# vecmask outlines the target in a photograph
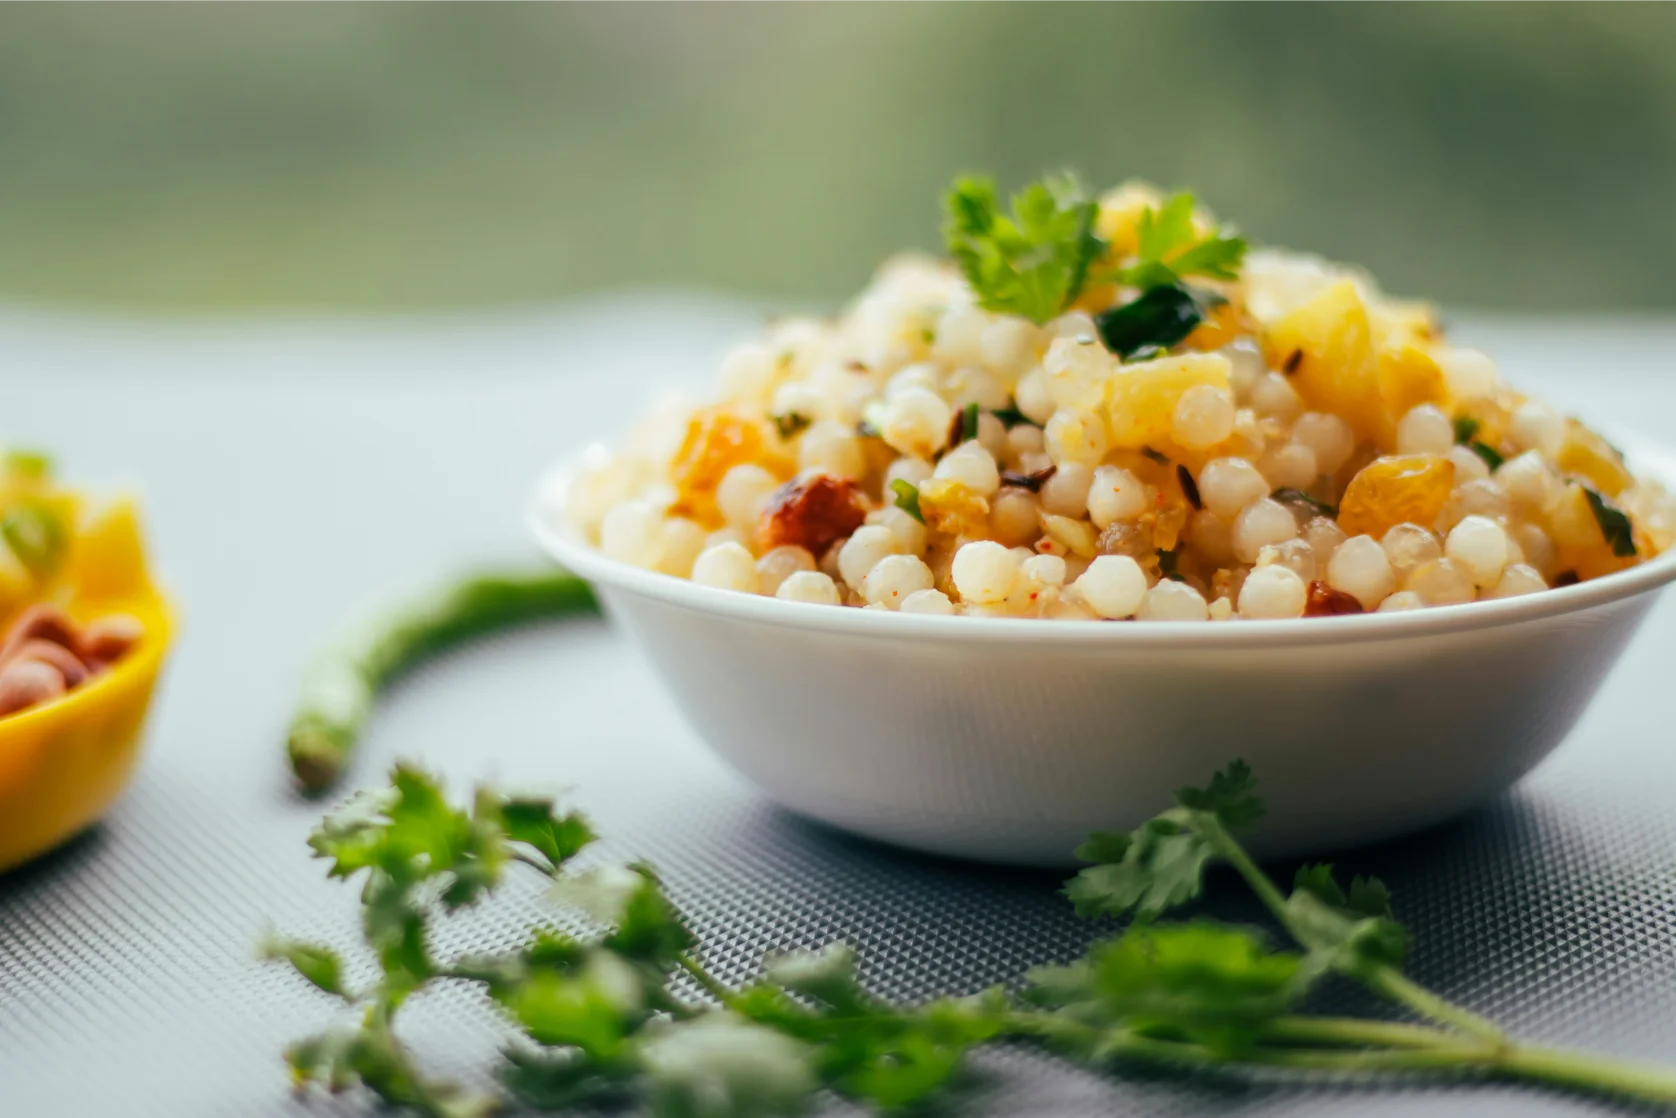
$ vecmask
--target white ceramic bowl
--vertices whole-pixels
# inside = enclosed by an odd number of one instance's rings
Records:
[[[719,755],[784,807],[844,829],[917,850],[994,862],[1064,866],[1089,830],[1129,829],[1171,803],[1171,792],[1241,757],[1253,767],[1270,810],[1252,843],[1265,856],[1299,855],[1384,838],[1439,822],[1509,787],[1563,741],[1676,569],[1676,551],[1607,578],[1523,597],[1417,611],[1284,621],[1110,624],[931,616],[802,604],[705,587],[607,559],[569,530],[562,512],[569,473],[561,468],[541,486],[531,524],[546,552],[593,584],[609,614],[637,640],[697,731]],[[1676,456],[1632,442],[1631,460],[1650,476],[1676,480]]]

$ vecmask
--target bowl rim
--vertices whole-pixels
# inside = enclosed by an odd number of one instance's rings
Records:
[[[609,454],[602,444],[594,444],[563,458],[541,476],[529,505],[527,523],[537,543],[550,557],[591,583],[700,613],[812,632],[915,641],[977,640],[992,643],[1100,647],[1114,650],[1200,648],[1221,649],[1374,642],[1487,630],[1585,611],[1656,591],[1676,578],[1676,546],[1638,566],[1585,582],[1511,598],[1402,611],[1312,618],[1202,623],[1133,620],[1118,624],[1054,622],[1036,618],[983,618],[921,614],[801,603],[707,586],[610,559],[577,536],[564,514],[569,487],[578,472]],[[1614,430],[1611,435],[1640,475],[1676,485],[1676,452],[1648,439]]]

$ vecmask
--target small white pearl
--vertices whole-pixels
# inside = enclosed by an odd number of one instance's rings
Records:
[[[982,604],[1003,602],[1011,592],[1018,576],[1019,560],[1007,547],[992,541],[976,541],[964,545],[956,552],[952,567],[952,580],[963,601]]]
[[[1237,599],[1240,616],[1253,619],[1273,619],[1301,617],[1307,604],[1308,586],[1295,572],[1284,566],[1272,565],[1254,569],[1247,575]]]
[[[818,571],[803,570],[795,572],[782,581],[775,592],[775,597],[784,600],[823,605],[840,605],[840,598],[836,585],[830,577]]]
[[[1099,616],[1110,620],[1132,616],[1139,608],[1148,588],[1145,574],[1130,556],[1097,556],[1073,585],[1077,593]]]

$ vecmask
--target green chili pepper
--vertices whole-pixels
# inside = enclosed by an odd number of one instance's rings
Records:
[[[566,570],[551,570],[538,573],[493,573],[474,575],[382,614],[323,651],[309,668],[289,731],[287,749],[292,769],[305,792],[326,791],[340,776],[380,693],[406,671],[468,639],[529,622],[598,611],[588,584]]]

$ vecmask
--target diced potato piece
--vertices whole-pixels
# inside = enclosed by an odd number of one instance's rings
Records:
[[[1374,440],[1381,434],[1383,415],[1372,329],[1368,312],[1353,281],[1345,280],[1333,284],[1271,324],[1263,335],[1264,352],[1270,367],[1287,371],[1293,386],[1312,409],[1334,413],[1347,421],[1360,438]]]
[[[1111,447],[1123,449],[1134,449],[1169,440],[1177,398],[1188,388],[1202,383],[1228,391],[1230,363],[1224,355],[1210,353],[1191,353],[1119,366],[1108,382],[1107,401]]]
[[[1585,581],[1624,569],[1639,561],[1636,556],[1616,557],[1580,484],[1572,483],[1567,486],[1557,501],[1547,510],[1548,530],[1556,545],[1555,571],[1572,571]],[[1638,532],[1637,547],[1646,547]]]
[[[1375,327],[1379,333],[1392,337],[1403,335],[1412,341],[1427,342],[1438,339],[1441,335],[1436,308],[1430,302],[1385,300],[1375,314]]]
[[[1358,472],[1349,484],[1340,503],[1338,524],[1348,536],[1367,534],[1378,540],[1392,527],[1405,522],[1430,527],[1441,514],[1453,488],[1455,469],[1453,462],[1440,455],[1405,455],[1378,458]]]
[[[718,407],[698,411],[689,421],[685,437],[670,464],[670,478],[676,487],[677,498],[670,511],[675,515],[691,518],[708,528],[719,528],[724,520],[716,505],[715,492],[723,477],[733,466],[754,462],[781,479],[789,478],[795,467],[784,454],[776,449],[764,424],[759,421],[742,417]]]
[[[1380,348],[1377,360],[1377,378],[1382,411],[1378,440],[1384,448],[1395,449],[1396,425],[1408,411],[1417,406],[1429,403],[1447,407],[1448,401],[1447,385],[1441,369],[1431,355],[1413,341],[1401,339]]]
[[[94,511],[76,534],[70,546],[65,577],[76,597],[91,600],[128,597],[144,592],[149,583],[139,511],[131,498],[124,497]]]
[[[1609,497],[1616,497],[1634,481],[1617,452],[1604,438],[1576,421],[1572,421],[1568,424],[1566,438],[1556,456],[1556,463],[1562,472],[1581,476],[1589,480],[1599,492]]]
[[[951,478],[930,478],[919,486],[919,509],[926,525],[934,530],[957,536],[983,538],[987,534],[989,510],[989,503],[961,482]]]

